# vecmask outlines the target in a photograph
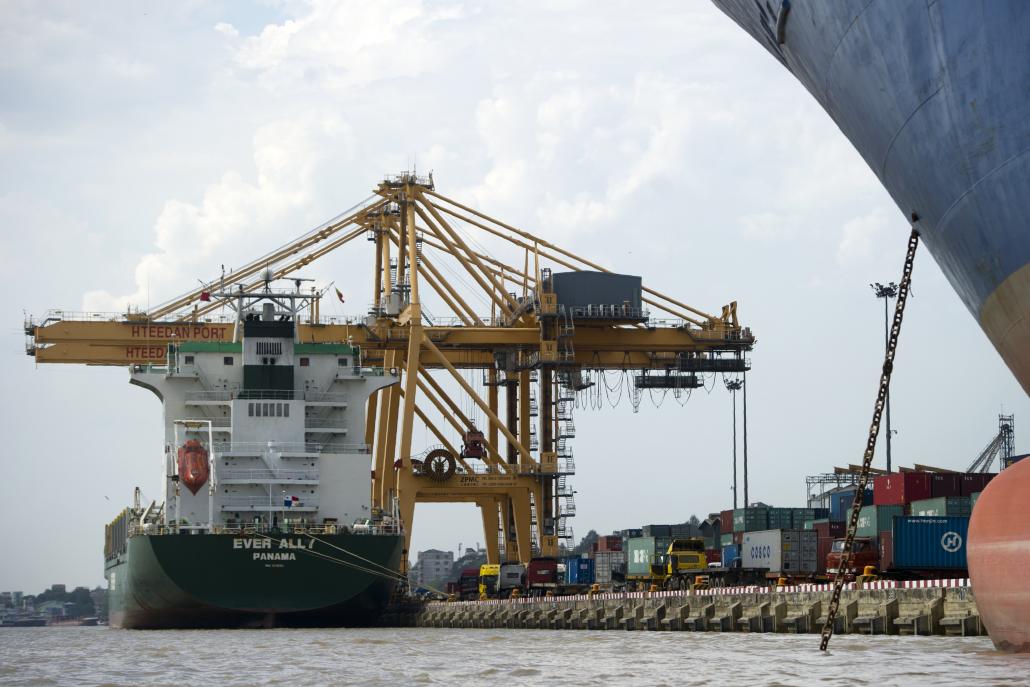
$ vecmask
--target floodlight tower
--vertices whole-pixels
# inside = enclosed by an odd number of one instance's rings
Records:
[[[888,301],[896,297],[898,293],[898,284],[891,282],[886,285],[878,283],[870,284],[876,298],[884,300],[884,316],[885,350],[888,345],[889,335]],[[885,401],[886,419],[886,470],[891,473],[891,443],[892,437],[890,407],[890,396],[888,391]]]

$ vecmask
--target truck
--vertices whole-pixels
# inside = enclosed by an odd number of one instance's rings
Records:
[[[699,538],[672,539],[663,550],[655,537],[640,537],[627,539],[627,568],[626,579],[635,587],[648,587],[653,584],[663,588],[685,588],[693,584],[693,578],[707,569],[707,558],[705,553],[704,540]]]
[[[818,535],[814,530],[786,529],[744,532],[740,554],[742,568],[767,568],[771,574],[793,578],[812,578],[818,571]]]
[[[519,562],[505,562],[499,565],[498,579],[496,590],[498,598],[510,598],[518,589],[520,594],[526,579],[526,566]]]
[[[849,580],[862,573],[867,566],[873,566],[881,577],[898,580],[930,579],[944,577],[964,577],[968,576],[966,558],[966,540],[969,518],[964,516],[896,516],[892,518],[891,531],[880,532],[878,538],[856,537],[854,541],[852,559],[847,571]],[[827,573],[833,575],[839,569],[845,538],[836,538],[827,557]]]
[[[498,580],[500,572],[500,564],[484,564],[479,567],[478,586],[478,596],[480,599],[497,598]]]
[[[474,567],[466,568],[461,571],[457,585],[457,592],[459,600],[467,601],[470,600],[475,600],[479,598],[479,585],[480,569]]]

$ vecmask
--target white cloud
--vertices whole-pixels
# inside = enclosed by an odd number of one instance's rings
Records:
[[[117,295],[101,290],[86,293],[83,300],[84,310],[119,311],[131,306],[148,308],[152,294],[161,300],[193,286],[198,278],[208,278],[217,272],[218,256],[226,253],[239,254],[237,247],[241,243],[254,247],[255,253],[276,245],[301,231],[297,228],[287,236],[276,236],[272,230],[290,213],[310,203],[315,176],[331,155],[333,160],[343,162],[353,156],[350,127],[339,117],[324,115],[311,115],[300,121],[277,122],[263,126],[255,134],[253,144],[254,179],[250,182],[239,171],[228,171],[216,182],[207,187],[199,204],[173,199],[166,202],[154,225],[156,251],[143,255],[135,269],[135,289],[132,293]]]
[[[884,212],[880,209],[876,209],[865,215],[853,218],[846,222],[841,229],[841,237],[837,252],[837,259],[842,262],[854,262],[869,257],[873,252],[873,248],[887,228],[887,219]]]

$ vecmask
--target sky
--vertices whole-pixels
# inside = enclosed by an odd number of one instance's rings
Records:
[[[437,190],[709,312],[735,299],[740,319],[758,336],[748,380],[749,499],[784,506],[803,506],[806,476],[861,460],[882,359],[883,313],[868,284],[899,280],[908,224],[851,145],[791,75],[708,2],[597,3],[327,2],[16,2],[0,1],[0,265],[10,286],[3,303],[0,408],[7,444],[0,489],[1,588],[37,592],[55,582],[92,586],[103,583],[103,527],[130,501],[134,485],[156,499],[161,484],[162,410],[152,395],[129,385],[125,369],[35,364],[24,352],[23,322],[53,309],[114,312],[159,303],[294,238],[366,198],[383,176],[414,168],[434,172]],[[719,379],[685,398],[576,411],[576,534],[682,520],[732,506],[731,398]],[[925,250],[919,254],[892,385],[894,464],[924,463],[959,469],[969,464],[995,433],[999,411],[1016,415],[1016,451],[1030,451],[1020,427],[1030,402]],[[416,511],[412,550],[474,545],[485,540],[474,505],[420,505]],[[370,246],[360,241],[312,267],[306,276],[341,286],[348,299],[327,314],[360,315],[371,298]]]

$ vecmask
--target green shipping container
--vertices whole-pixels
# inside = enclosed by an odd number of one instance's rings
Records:
[[[769,511],[773,509],[761,507],[757,508],[735,509],[733,520],[733,532],[742,532],[761,531],[769,529]]]
[[[858,519],[857,536],[864,537],[878,537],[880,532],[887,532],[892,531],[893,517],[904,515],[904,506],[898,505],[870,505],[862,508]]]
[[[940,497],[913,501],[910,505],[910,515],[915,516],[934,517],[957,516],[969,516],[971,510],[970,497],[952,496],[950,497]]]
[[[733,544],[733,532],[720,535],[720,542],[721,546],[728,546]]]
[[[975,492],[970,495],[970,515],[974,507],[981,493],[982,492]]]
[[[654,537],[628,538],[626,553],[626,571],[627,577],[636,578],[650,577],[650,566],[655,555],[656,542]]]

